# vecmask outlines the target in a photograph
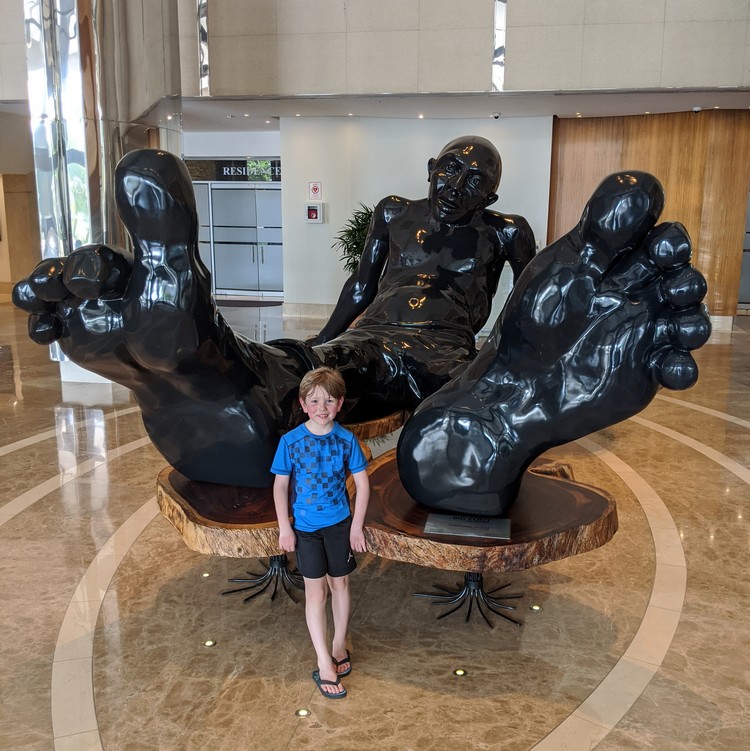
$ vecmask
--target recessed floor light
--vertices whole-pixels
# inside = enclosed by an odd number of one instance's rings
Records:
[[[533,612],[538,612],[542,610],[542,606],[538,604],[533,604],[531,605],[530,606],[530,610],[535,611]]]
[[[212,647],[216,646],[216,641],[212,639],[208,639],[203,642],[203,646],[208,647]]]
[[[208,572],[203,572],[201,575],[202,578],[205,578],[210,577],[210,573]]]
[[[467,675],[467,671],[466,670],[461,668],[456,668],[458,669],[453,670],[453,675],[457,676],[458,677],[463,677]]]
[[[305,708],[301,708],[297,710],[296,709],[295,716],[302,718],[307,717],[311,714],[311,713],[309,709]]]

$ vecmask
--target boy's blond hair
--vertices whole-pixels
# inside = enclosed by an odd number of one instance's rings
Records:
[[[300,383],[299,388],[299,398],[304,401],[307,397],[315,388],[320,387],[330,396],[337,400],[344,397],[346,389],[344,379],[338,371],[328,367],[319,367],[305,374]]]

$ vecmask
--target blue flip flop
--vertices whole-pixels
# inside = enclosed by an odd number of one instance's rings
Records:
[[[338,677],[335,681],[326,680],[321,678],[318,670],[314,670],[312,674],[313,679],[323,696],[330,699],[337,699],[345,697],[347,694],[347,690],[341,686],[337,693],[329,693],[322,687],[326,685],[335,686],[340,686],[340,681]]]
[[[349,663],[349,667],[343,671],[339,672],[337,669],[337,675],[340,677],[344,677],[350,674],[352,670],[352,663],[349,651],[347,649],[346,653],[346,657],[340,660],[336,660],[336,659],[332,657],[333,664],[338,669],[339,666]]]

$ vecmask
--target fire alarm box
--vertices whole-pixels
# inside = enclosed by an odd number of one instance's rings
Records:
[[[304,222],[309,223],[323,223],[323,218],[324,204],[319,202],[311,203],[307,202],[305,206]]]

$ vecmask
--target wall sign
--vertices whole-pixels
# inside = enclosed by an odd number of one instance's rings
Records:
[[[263,158],[243,158],[239,159],[209,160],[205,159],[185,159],[192,180],[250,182],[281,182],[281,159]]]

